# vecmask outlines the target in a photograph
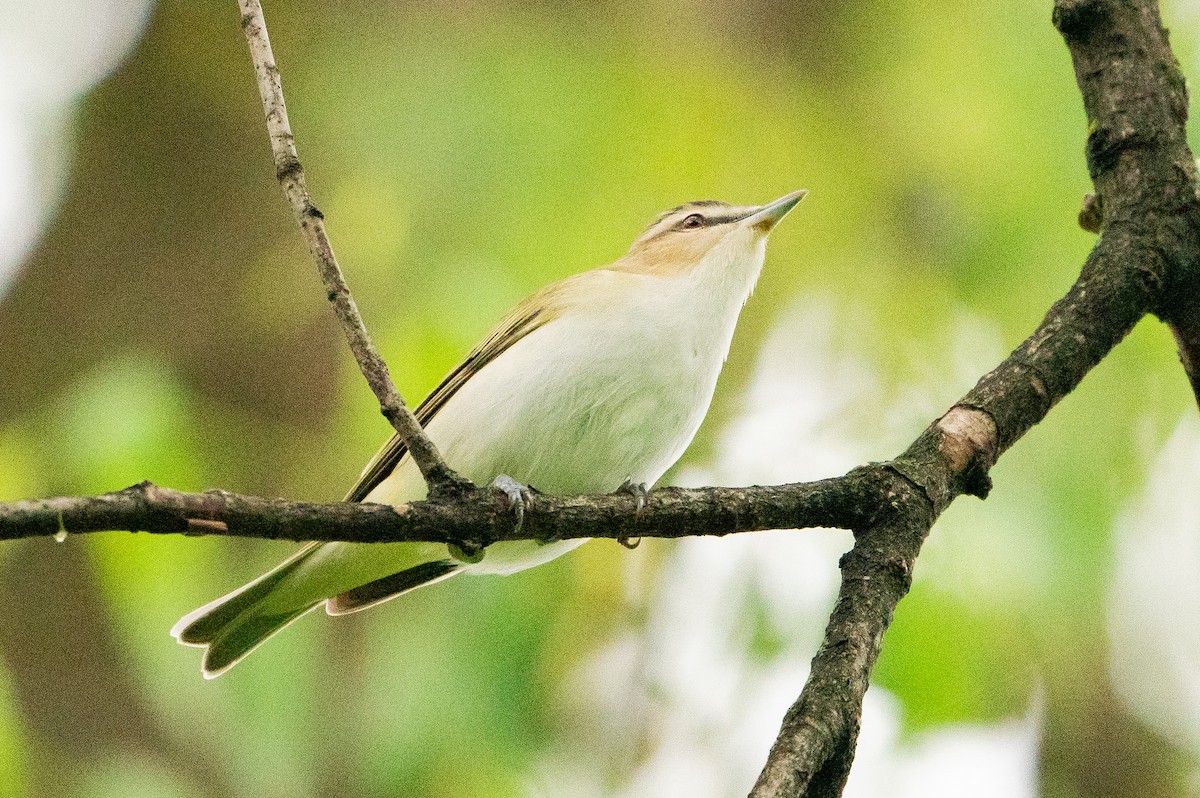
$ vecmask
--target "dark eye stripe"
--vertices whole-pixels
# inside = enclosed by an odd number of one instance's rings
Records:
[[[684,230],[695,229],[701,229],[698,227],[689,227],[685,224],[687,219],[693,216],[700,216],[702,220],[702,227],[711,227],[733,222],[745,218],[748,214],[742,213],[740,214],[717,214],[709,216],[705,216],[701,214],[690,214],[681,219],[674,225],[674,229],[680,229]]]
[[[678,206],[662,213],[646,230],[636,244],[644,245],[672,232],[687,232],[737,221],[745,218],[756,209],[738,209],[725,203],[711,200],[703,200]],[[693,214],[702,217],[703,223],[700,227],[684,227],[684,220]]]

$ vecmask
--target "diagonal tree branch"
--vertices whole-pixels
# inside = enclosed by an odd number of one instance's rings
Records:
[[[254,66],[272,148],[277,178],[297,220],[326,289],[328,298],[341,324],[360,369],[380,404],[381,412],[390,422],[407,447],[429,486],[431,496],[454,495],[471,490],[473,486],[448,466],[396,389],[386,364],[375,349],[335,257],[325,229],[323,214],[311,203],[287,114],[279,72],[274,59],[262,10],[260,0],[240,0],[242,23]]]
[[[1149,311],[1168,320],[1186,318],[1195,330],[1200,217],[1194,161],[1185,141],[1187,98],[1184,82],[1168,44],[1155,3],[1150,0],[1058,0],[1053,19],[1070,48],[1090,125],[1086,155],[1098,198],[1093,210],[1103,209],[1102,234],[1071,291],[1053,307],[1033,334],[892,464],[901,476],[894,486],[894,511],[856,532],[856,545],[841,561],[842,579],[838,600],[803,693],[788,713],[751,797],[840,796],[852,761],[868,679],[895,607],[910,587],[913,562],[931,525],[950,502],[963,493],[986,496],[990,466],[1074,387]],[[1193,338],[1177,333],[1183,360],[1195,387]],[[973,432],[946,438],[947,429]]]

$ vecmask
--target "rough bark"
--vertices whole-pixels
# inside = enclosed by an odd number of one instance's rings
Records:
[[[506,496],[501,492],[479,491],[454,499],[416,502],[400,506],[365,503],[317,504],[239,495],[217,490],[199,494],[178,492],[146,482],[100,496],[44,499],[0,504],[0,540],[115,530],[194,535],[219,535],[300,541],[327,540],[358,542],[434,541],[477,547],[503,540],[660,537],[671,538],[784,528],[851,527],[859,524],[864,508],[874,508],[883,498],[877,495],[886,481],[881,467],[859,468],[844,477],[810,483],[762,487],[693,489],[665,488],[650,492],[641,511],[634,496],[625,493],[597,496],[557,497],[535,494],[518,530]]]
[[[1187,92],[1154,2],[1126,0],[1059,0],[1053,18],[1070,49],[1089,122],[1087,161],[1097,191],[1082,223],[1098,222],[1101,235],[1070,292],[1055,304],[1032,335],[891,465],[911,483],[894,487],[894,511],[856,534],[856,547],[841,560],[842,583],[837,604],[803,693],[787,714],[751,798],[841,795],[852,761],[867,680],[896,604],[910,586],[913,562],[932,522],[962,492],[986,496],[988,467],[1061,399],[1150,311],[1172,325],[1189,378],[1197,389],[1196,364],[1200,364],[1197,275],[1199,209],[1194,159],[1186,144]],[[954,416],[966,408],[985,414],[994,426],[990,434],[985,422]],[[977,432],[947,440],[944,433],[968,428]]]

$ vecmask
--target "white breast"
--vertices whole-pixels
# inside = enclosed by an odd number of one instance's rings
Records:
[[[675,461],[692,438],[707,408],[724,353],[667,323],[679,298],[662,291],[661,278],[617,275],[628,286],[621,323],[614,323],[611,307],[598,306],[554,320],[523,338],[464,385],[428,426],[430,434],[450,463],[478,482],[487,482],[502,472],[548,493],[563,494],[612,491],[626,479],[651,484]]]

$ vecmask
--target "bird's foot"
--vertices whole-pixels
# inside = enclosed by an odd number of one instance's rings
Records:
[[[636,509],[637,513],[641,514],[647,504],[648,489],[645,483],[633,483],[630,478],[626,478],[618,488],[614,492],[614,494],[627,494],[633,496],[636,500],[637,505]]]
[[[647,502],[648,489],[644,483],[634,483],[628,477],[613,493],[632,495],[636,500],[636,514],[640,516],[644,510]],[[627,537],[617,537],[617,542],[624,547],[631,550],[637,547],[641,541],[640,537]]]
[[[503,493],[507,499],[514,516],[514,522],[513,533],[519,532],[523,528],[525,510],[532,506],[532,497],[537,492],[534,488],[524,485],[506,474],[501,474],[495,478],[492,484],[493,490]]]

